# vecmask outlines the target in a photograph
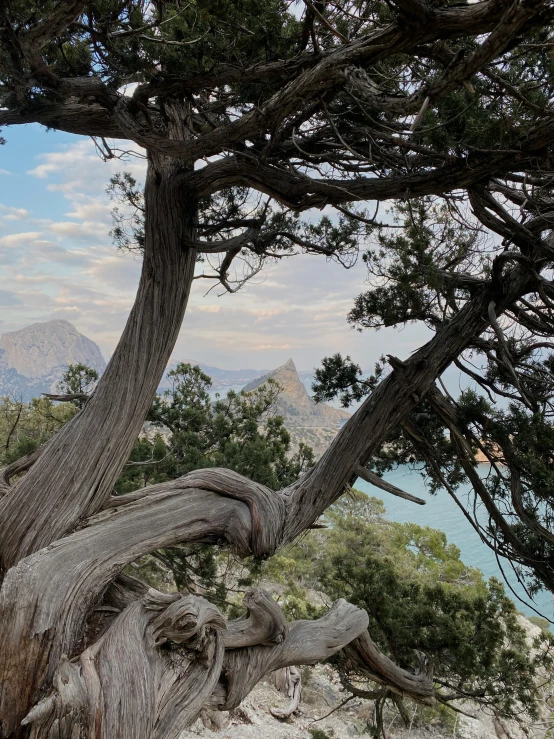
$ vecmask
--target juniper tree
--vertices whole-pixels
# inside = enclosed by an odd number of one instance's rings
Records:
[[[530,599],[540,588],[554,592],[554,560],[552,518],[554,376],[552,372],[552,302],[549,297],[550,269],[547,263],[535,291],[508,308],[502,326],[494,313],[494,300],[488,306],[490,326],[475,336],[452,363],[469,385],[456,399],[449,393],[444,384],[433,387],[398,424],[390,428],[386,442],[368,463],[378,475],[402,463],[416,464],[432,492],[442,487],[453,497],[465,517],[487,546],[504,559],[504,568],[512,568]],[[451,311],[459,308],[443,263],[455,261],[466,270],[463,279],[492,280],[499,259],[513,259],[530,266],[527,252],[518,253],[508,243],[497,261],[484,254],[477,233],[462,234],[445,214],[426,200],[396,207],[397,220],[405,226],[400,233],[384,227],[377,230],[375,246],[363,254],[370,276],[371,288],[357,297],[348,320],[361,330],[421,322],[431,327],[440,325]],[[377,381],[387,375],[387,363],[401,373],[404,365],[393,357],[383,357],[372,377],[363,379],[360,367],[349,358],[337,354],[324,360],[322,368],[317,370],[314,389],[319,400],[340,397],[344,407],[374,391]],[[473,490],[473,504],[467,505],[458,488],[463,482]],[[476,458],[489,464],[485,475],[477,468]]]
[[[426,660],[432,664],[437,702],[447,705],[462,693],[498,717],[519,720],[528,730],[531,721],[538,716],[545,676],[551,668],[552,636],[546,631],[531,650],[525,631],[518,622],[516,608],[499,581],[492,577],[487,583],[480,572],[465,565],[456,546],[448,543],[444,532],[410,523],[401,524],[384,519],[385,508],[380,500],[370,497],[354,488],[326,511],[324,519],[329,525],[326,529],[311,532],[263,564],[263,573],[281,586],[280,600],[289,617],[315,617],[323,608],[311,602],[306,592],[319,592],[325,600],[346,595],[350,601],[363,607],[369,616],[372,640],[399,665],[410,670],[418,669],[418,662]],[[386,735],[382,723],[384,705],[388,700],[400,708],[403,719],[408,715],[395,694],[372,680],[372,676],[347,647],[332,658],[343,687],[357,697],[374,700],[375,734],[380,737]],[[410,711],[407,724],[413,724],[414,716]]]
[[[429,673],[412,674],[378,652],[367,631],[368,614],[340,599],[320,621],[286,624],[277,607],[258,593],[249,598],[249,618],[227,622],[207,599],[158,593],[120,575],[126,565],[150,551],[179,542],[224,543],[240,555],[266,557],[307,529],[343,493],[399,424],[411,428],[410,416],[425,396],[452,432],[461,464],[467,461],[466,437],[434,384],[445,368],[476,347],[491,354],[493,371],[484,379],[511,395],[513,382],[534,419],[538,411],[525,375],[539,371],[538,354],[551,327],[551,143],[554,124],[551,107],[552,4],[546,0],[485,0],[464,5],[421,1],[309,3],[300,20],[279,0],[156,2],[120,0],[8,0],[0,10],[0,126],[34,123],[93,138],[106,158],[118,155],[112,138],[145,148],[148,164],[144,193],[143,269],[134,306],[108,368],[82,410],[39,452],[4,472],[0,505],[0,683],[1,736],[174,737],[202,711],[234,708],[266,672],[291,665],[322,660],[348,643],[373,675],[398,692],[432,702],[434,689]],[[195,272],[233,292],[267,261],[305,251],[350,264],[382,214],[367,212],[365,202],[403,201],[418,218],[417,198],[431,197],[460,227],[460,236],[450,225],[430,251],[418,242],[399,265],[414,282],[413,290],[391,292],[392,307],[369,300],[363,321],[425,320],[435,336],[380,381],[311,472],[277,492],[226,469],[197,470],[174,481],[114,498],[112,489],[142,425],[180,329]],[[522,356],[504,336],[507,322],[534,338]],[[515,499],[526,505],[526,470],[514,478]],[[475,237],[476,229],[497,235],[487,245]],[[324,207],[335,215],[314,220],[311,210]]]
[[[49,398],[54,400],[59,399],[65,401],[70,401],[80,409],[93,391],[99,376],[97,371],[82,363],[78,363],[69,365],[57,385],[57,390],[60,395],[50,394],[44,394]]]

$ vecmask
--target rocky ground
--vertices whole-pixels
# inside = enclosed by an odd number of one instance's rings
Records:
[[[201,736],[207,739],[350,739],[354,737],[371,737],[372,702],[353,698],[341,707],[348,695],[343,690],[332,667],[328,665],[319,665],[301,668],[303,689],[300,709],[292,718],[284,721],[274,718],[269,709],[288,705],[288,698],[265,680],[257,686],[239,708],[229,714],[221,715],[224,728],[214,731],[204,726],[201,720],[181,735],[180,739],[196,739]],[[446,737],[456,739],[545,739],[552,734],[547,731],[554,728],[546,711],[541,722],[533,723],[529,720],[524,727],[506,722],[502,724],[472,704],[463,705],[463,709],[474,717],[457,714],[438,708],[419,707],[412,703],[409,707],[411,726],[404,726],[397,712],[390,712],[387,717],[386,729],[387,739],[441,739]],[[521,617],[520,621],[525,627],[531,640],[538,631],[537,627]]]
[[[372,702],[354,699],[344,706],[339,707],[347,695],[341,691],[331,668],[327,666],[302,669],[304,686],[300,709],[297,715],[285,721],[278,720],[271,715],[270,708],[285,706],[288,699],[267,682],[260,683],[237,710],[226,716],[224,728],[214,731],[204,726],[201,720],[181,735],[180,739],[275,739],[350,739],[354,737],[370,737]],[[528,725],[524,730],[511,724],[501,725],[485,714],[477,710],[475,706],[467,706],[467,711],[475,714],[475,718],[459,715],[449,715],[435,709],[419,708],[412,704],[410,711],[412,718],[412,726],[403,726],[399,715],[391,712],[387,719],[387,739],[435,739],[450,737],[460,739],[543,739],[547,736],[544,724]]]

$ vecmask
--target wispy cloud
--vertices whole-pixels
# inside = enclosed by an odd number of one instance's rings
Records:
[[[42,232],[22,232],[24,233],[19,233],[7,235],[0,238],[0,246],[10,247],[19,246],[31,242],[35,240],[42,235]]]
[[[102,162],[89,139],[76,139],[74,144],[57,145],[56,134],[43,135],[44,151],[27,173],[14,171],[13,182],[33,184],[33,204],[22,185],[18,203],[10,196],[10,205],[0,205],[0,301],[4,331],[56,317],[66,318],[98,343],[106,357],[110,355],[116,345],[132,305],[140,274],[140,262],[136,256],[119,254],[110,242],[111,204],[105,190],[109,178],[119,171],[129,170],[138,181],[144,181],[145,165],[143,160]],[[262,277],[237,294],[217,296],[217,289],[206,294],[206,282],[200,279],[193,284],[189,306],[173,356],[178,359],[192,356],[213,366],[270,368],[282,364],[291,354],[300,370],[317,366],[322,357],[341,350],[368,368],[385,350],[404,356],[416,347],[424,332],[364,334],[351,330],[345,318],[355,296],[364,289],[365,267],[361,262],[347,271],[338,265],[313,256],[300,256],[267,266]],[[26,229],[15,233],[24,220]]]
[[[28,210],[24,208],[11,207],[0,204],[0,220],[9,221],[18,220],[22,220],[29,217],[30,215]]]

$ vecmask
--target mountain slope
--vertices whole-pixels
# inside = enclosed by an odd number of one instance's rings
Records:
[[[271,377],[283,387],[277,401],[278,413],[284,416],[286,423],[288,427],[338,428],[344,421],[350,417],[349,413],[343,410],[334,408],[323,403],[316,404],[310,396],[300,379],[293,360],[289,359],[285,364],[261,377],[254,380],[246,385],[243,390],[247,392],[251,391],[262,385]]]
[[[15,369],[21,376],[38,378],[58,367],[70,364],[82,363],[100,372],[104,371],[105,363],[98,347],[94,342],[78,332],[76,328],[66,320],[53,320],[43,323],[36,323],[17,331],[6,333],[0,336],[0,348],[3,352],[3,359],[9,367]]]
[[[82,363],[102,373],[106,365],[98,346],[92,341],[77,331],[73,325],[64,320],[53,320],[43,323],[36,323],[17,331],[6,333],[0,336],[0,395],[13,395],[26,401],[42,392],[48,392],[55,388],[64,371],[69,364]]]
[[[248,393],[260,386],[270,378],[276,380],[284,389],[277,398],[276,412],[285,418],[285,424],[291,435],[291,450],[296,451],[301,442],[311,446],[317,459],[323,454],[333,439],[342,423],[351,416],[344,410],[334,408],[323,403],[316,404],[309,395],[304,385],[300,379],[293,360],[289,359],[284,365],[252,381],[242,389]]]

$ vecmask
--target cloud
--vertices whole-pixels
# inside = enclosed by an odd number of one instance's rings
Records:
[[[0,238],[0,246],[10,247],[19,246],[35,240],[42,235],[42,232],[22,232],[24,233],[13,234],[7,235]]]
[[[19,220],[30,217],[30,215],[28,210],[24,208],[15,208],[0,204],[0,218],[4,220]]]
[[[0,175],[11,175],[11,172],[5,169],[0,169]]]
[[[76,144],[64,147],[62,150],[41,154],[38,158],[43,162],[27,172],[27,174],[40,179],[45,179],[54,173],[65,172],[74,167],[77,162],[82,166],[84,163],[95,164],[95,158],[93,149],[87,140],[82,140]]]
[[[198,305],[193,309],[202,313],[218,313],[222,310],[220,305]]]
[[[96,249],[88,267],[88,274],[91,279],[102,284],[117,288],[120,293],[124,293],[130,300],[134,295],[139,281],[141,266],[140,262],[136,257],[119,253],[113,248],[100,248]]]
[[[255,324],[276,317],[274,316],[282,315],[289,310],[279,308],[269,309],[260,309],[256,308],[249,311],[249,312],[256,317]]]
[[[96,200],[90,199],[85,199],[81,202],[74,203],[74,207],[72,211],[66,213],[66,217],[88,221],[102,221],[111,222],[111,209],[107,203]]]
[[[81,240],[90,241],[91,238],[100,238],[105,235],[104,229],[99,229],[97,223],[84,221],[80,222],[61,221],[52,223],[48,226],[48,230],[61,237],[73,240]]]
[[[0,206],[1,237],[0,298],[9,309],[1,311],[4,331],[60,316],[72,321],[79,330],[98,342],[105,356],[109,356],[117,344],[134,299],[141,268],[139,257],[118,253],[110,242],[111,204],[105,187],[115,172],[128,171],[140,182],[145,182],[145,161],[139,158],[102,162],[90,140],[76,138],[69,145],[66,137],[46,136],[30,129],[30,135],[43,136],[44,150],[28,173],[14,172],[13,182],[27,183],[32,194],[22,191],[19,201],[10,198],[11,206]],[[322,258],[303,255],[268,265],[262,274],[237,294],[216,297],[217,289],[205,295],[210,283],[200,280],[194,282],[187,312],[173,355],[177,360],[192,356],[211,365],[230,368],[253,367],[269,369],[283,364],[291,355],[300,370],[317,366],[322,357],[339,351],[368,368],[384,351],[406,356],[417,346],[425,331],[362,333],[351,330],[345,319],[355,296],[365,289],[366,269],[362,262],[347,270]],[[27,224],[25,233],[11,234],[18,220]]]
[[[278,350],[288,350],[292,348],[292,345],[288,343],[282,344],[260,344],[253,347],[256,350],[260,350],[264,351],[269,349],[273,350],[277,349]]]
[[[32,177],[48,181],[47,190],[61,192],[70,201],[81,201],[92,195],[96,199],[101,199],[108,205],[108,199],[104,192],[109,180],[116,172],[129,171],[139,182],[144,181],[146,170],[145,160],[140,156],[129,156],[124,159],[115,158],[106,162],[101,159],[92,141],[86,138],[69,145],[65,145],[56,150],[39,155],[40,164],[25,173]]]

